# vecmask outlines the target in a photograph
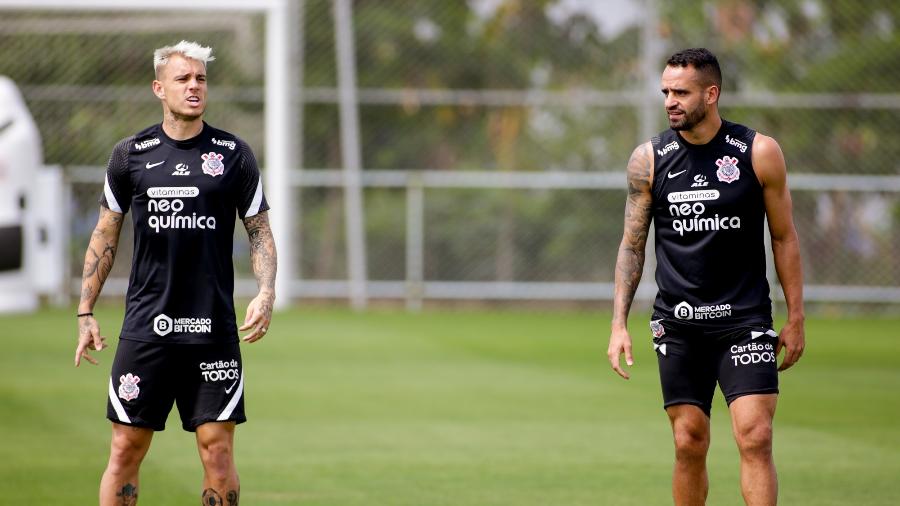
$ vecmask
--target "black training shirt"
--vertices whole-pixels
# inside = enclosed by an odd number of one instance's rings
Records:
[[[654,164],[652,216],[655,224],[656,279],[659,290],[654,306],[656,318],[673,318],[689,323],[722,326],[744,323],[771,321],[771,304],[765,269],[764,223],[765,211],[762,188],[752,166],[751,153],[756,132],[744,126],[723,120],[721,128],[709,143],[702,145],[689,144],[676,131],[668,130],[653,138]]]
[[[204,123],[201,133],[192,139],[178,141],[168,138],[159,123],[119,142],[111,154],[100,204],[115,212],[126,214],[131,208],[134,233],[134,250],[126,302],[126,312],[120,338],[147,342],[199,344],[234,341],[238,339],[233,300],[234,279],[232,257],[235,217],[248,218],[269,209],[262,190],[262,182],[254,155],[246,143],[233,135]]]

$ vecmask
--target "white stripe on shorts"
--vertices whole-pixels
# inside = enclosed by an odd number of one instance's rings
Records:
[[[116,394],[114,389],[112,377],[110,377],[109,384],[109,398],[112,405],[120,421],[127,423],[131,423],[130,419],[127,415],[125,411],[123,406],[119,400]]]
[[[225,408],[220,414],[217,418],[217,421],[226,421],[231,415],[233,411],[237,405],[242,396],[243,390],[244,381],[243,372],[241,372],[239,383],[231,399]]]

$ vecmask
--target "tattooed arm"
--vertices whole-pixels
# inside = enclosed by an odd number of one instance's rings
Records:
[[[269,223],[267,212],[262,212],[243,220],[250,242],[250,255],[251,265],[259,287],[259,293],[249,304],[244,323],[238,330],[242,331],[251,330],[251,333],[244,337],[244,341],[251,343],[261,339],[267,331],[270,324],[275,296],[275,281],[277,266],[277,256],[273,237]]]
[[[81,296],[78,308],[78,314],[91,312],[103,286],[113,266],[120,234],[123,222],[123,215],[101,206],[98,222],[91,236],[86,254],[84,263]],[[106,347],[105,338],[100,335],[99,325],[93,316],[83,316],[78,318],[79,334],[75,357],[75,366],[80,365],[81,357],[96,366],[97,362],[87,351],[94,350],[99,351]]]
[[[628,194],[625,207],[624,230],[616,261],[613,318],[608,350],[608,357],[613,370],[627,380],[630,375],[620,366],[620,357],[624,352],[627,365],[633,365],[631,338],[627,330],[627,318],[642,274],[645,257],[645,248],[651,220],[651,187],[653,167],[653,156],[650,142],[637,146],[633,152],[627,166]]]

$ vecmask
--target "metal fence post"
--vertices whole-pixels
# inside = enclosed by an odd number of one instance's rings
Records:
[[[341,138],[341,155],[343,168],[348,272],[349,276],[349,293],[351,304],[355,309],[364,309],[367,304],[367,277],[365,233],[362,206],[361,155],[354,36],[351,0],[334,0],[335,31]]]
[[[409,311],[420,311],[423,303],[424,289],[424,186],[421,172],[411,172],[407,178],[406,194],[406,306]]]

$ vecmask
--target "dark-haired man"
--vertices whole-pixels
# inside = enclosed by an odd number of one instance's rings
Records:
[[[665,408],[671,423],[676,446],[672,490],[676,505],[703,505],[708,492],[706,457],[709,446],[711,402],[717,382],[727,401],[741,461],[741,489],[748,505],[776,505],[777,479],[772,453],[772,424],[778,395],[778,372],[793,366],[805,349],[801,262],[782,152],[776,140],[721,118],[717,108],[722,80],[718,60],[707,49],[682,50],[669,58],[661,80],[670,129],[635,149],[627,165],[628,190],[623,235],[616,263],[614,310],[608,353],[611,367],[626,380],[629,376],[619,362],[624,353],[627,365],[633,365],[631,338],[626,328],[627,318],[644,265],[645,247],[651,221],[655,222],[656,280],[659,289],[650,325],[658,361]],[[764,248],[764,225],[767,219],[774,261],[787,306],[787,322],[779,334],[773,330]],[[786,351],[780,367],[775,364],[782,347]]]

